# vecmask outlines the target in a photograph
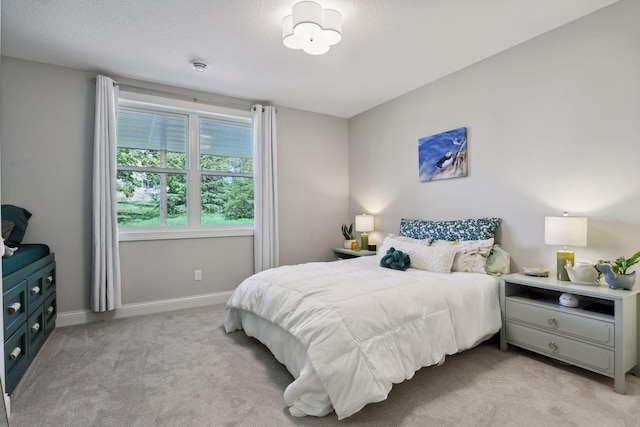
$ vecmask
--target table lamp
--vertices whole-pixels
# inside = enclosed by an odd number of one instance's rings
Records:
[[[569,250],[567,246],[576,246],[583,247],[587,246],[587,218],[581,217],[569,217],[567,213],[563,212],[563,217],[545,217],[545,244],[562,246],[564,248],[557,251],[557,279],[561,281],[570,281],[568,274],[565,268],[566,262],[569,261],[574,265],[574,252]]]
[[[374,229],[374,216],[370,215],[362,214],[364,215],[356,215],[355,220],[355,228],[356,232],[361,232],[361,248],[366,251],[368,247],[368,232],[373,231]]]

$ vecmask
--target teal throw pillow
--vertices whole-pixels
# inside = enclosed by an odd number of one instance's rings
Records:
[[[409,255],[395,249],[396,248],[391,247],[381,259],[380,262],[380,266],[383,267],[398,270],[406,270],[410,265],[410,259]]]

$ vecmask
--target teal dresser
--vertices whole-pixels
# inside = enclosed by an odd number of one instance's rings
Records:
[[[54,329],[57,315],[56,288],[56,269],[55,254],[51,253],[11,273],[3,278],[3,309],[4,331],[4,345],[6,392],[11,394],[35,357],[45,341]]]

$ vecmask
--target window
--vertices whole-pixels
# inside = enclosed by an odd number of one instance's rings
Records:
[[[200,237],[208,231],[231,230],[252,230],[254,204],[252,129],[248,111],[232,111],[235,115],[216,113],[221,108],[209,108],[200,104],[164,99],[162,103],[149,102],[150,96],[133,94],[120,100],[118,108],[117,160],[117,216],[120,235],[150,233],[166,238],[166,233],[187,232],[195,237]],[[178,233],[180,237],[185,237],[185,233]]]

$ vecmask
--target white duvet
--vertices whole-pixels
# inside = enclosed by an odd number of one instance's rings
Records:
[[[368,403],[381,401],[386,398],[393,384],[412,378],[415,372],[422,367],[442,363],[446,356],[472,347],[497,332],[501,325],[497,279],[489,275],[474,273],[437,274],[411,268],[403,272],[379,267],[376,257],[361,257],[350,260],[279,267],[253,275],[240,284],[227,303],[228,311],[224,324],[226,332],[241,329],[265,343],[296,379],[285,389],[285,399],[293,415],[324,415],[334,409],[339,419],[352,415]]]

